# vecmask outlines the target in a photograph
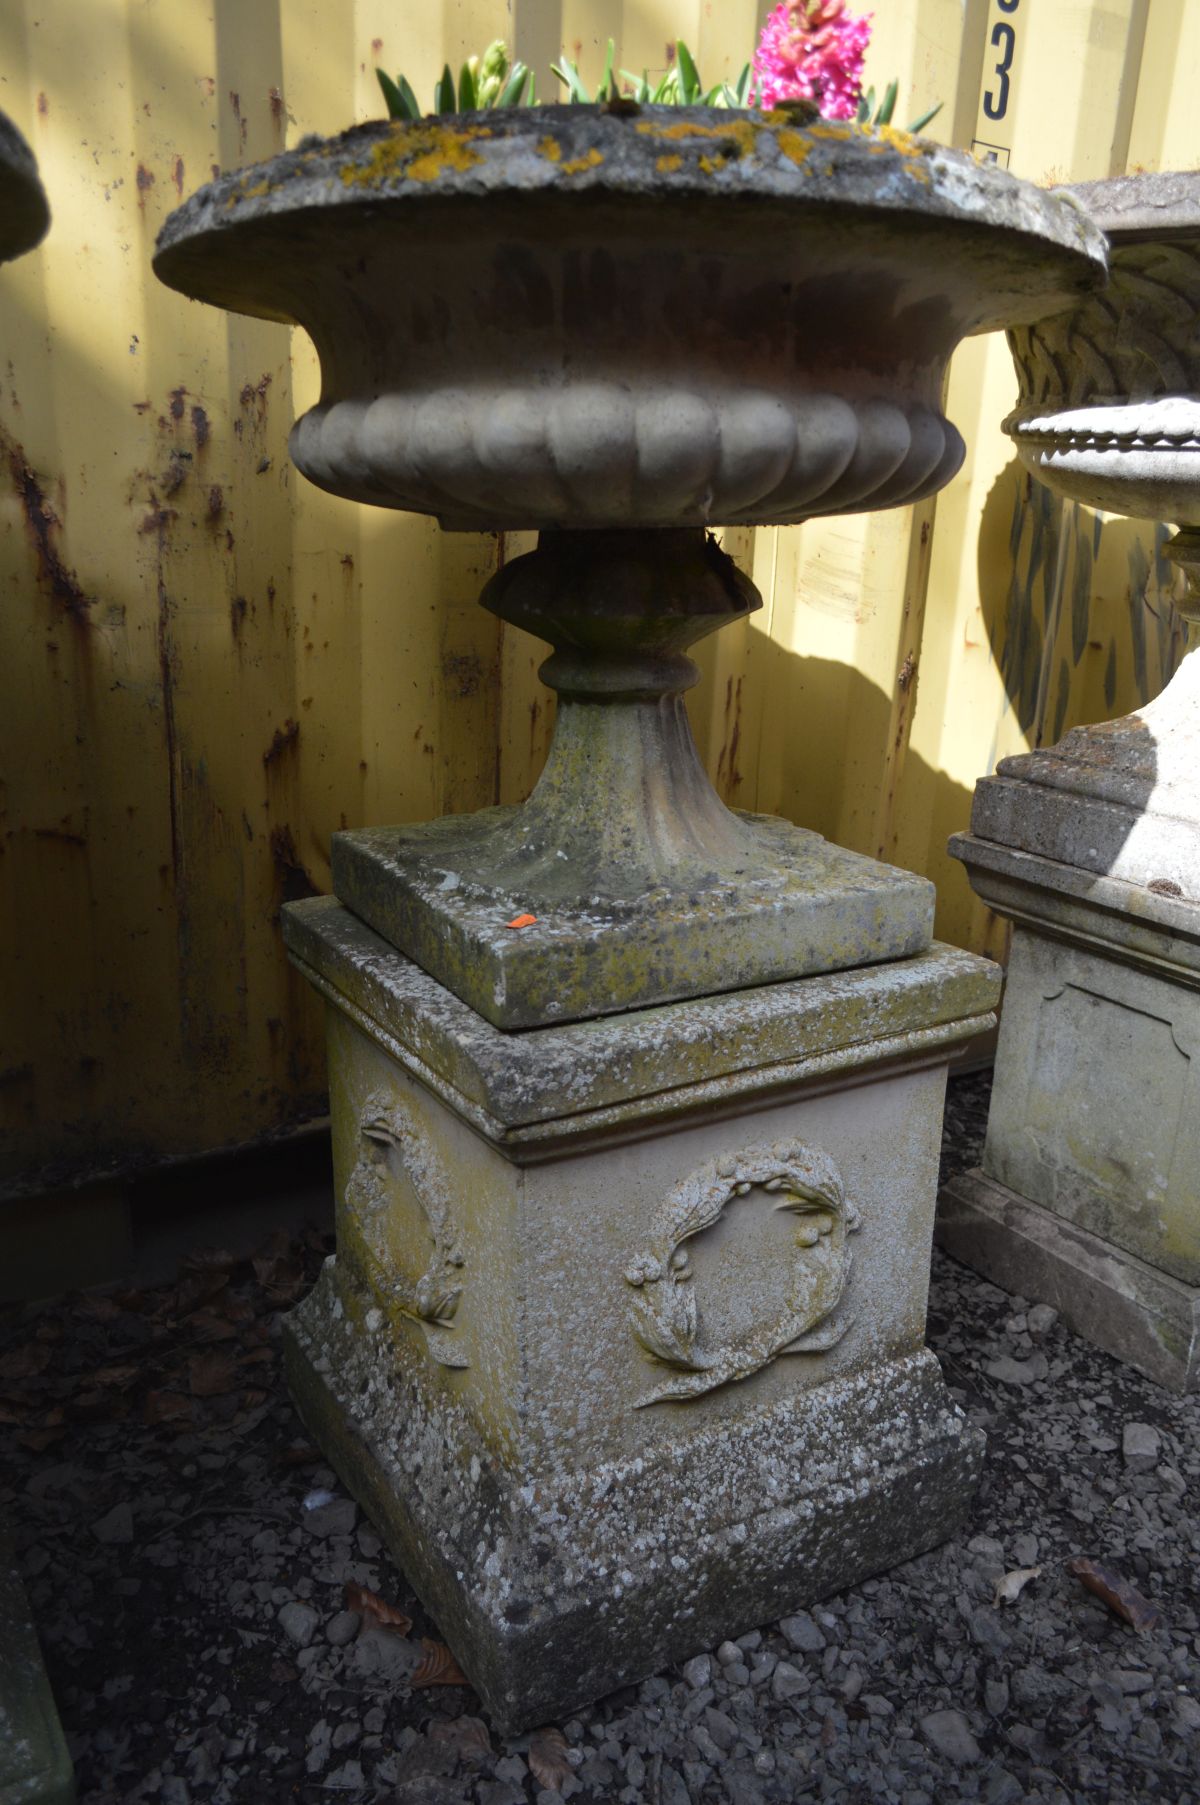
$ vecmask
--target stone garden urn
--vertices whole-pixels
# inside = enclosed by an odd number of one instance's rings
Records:
[[[1071,729],[1057,746],[1004,760],[976,789],[970,832],[951,840],[981,898],[1016,923],[983,1168],[954,1182],[944,1200],[942,1234],[951,1250],[1008,1288],[1055,1304],[1076,1329],[1168,1386],[1183,1390],[1197,1384],[1200,1307],[1200,1130],[1196,1086],[1200,1058],[1200,656],[1191,648],[1162,695],[1123,719]],[[1010,333],[1021,398],[1005,424],[1026,467],[1059,494],[1104,510],[1178,525],[1164,552],[1186,573],[1185,619],[1200,622],[1200,174],[1119,177],[1068,191],[1110,237],[1110,287],[1071,310]]]
[[[26,1802],[30,1805],[68,1805],[75,1795],[72,1766],[43,1663],[21,1578],[8,1547],[7,1525],[0,1519],[0,1799]],[[33,250],[49,228],[49,210],[33,156],[24,139],[6,116],[0,113],[0,264]]]
[[[903,504],[935,491],[956,471],[963,446],[940,408],[946,360],[961,336],[1068,305],[1103,276],[1103,239],[1078,208],[928,143],[821,122],[619,103],[363,127],[212,184],[170,217],[155,256],[159,276],[188,295],[306,327],[322,359],[322,399],[292,433],[294,461],[319,485],[357,501],[434,513],[448,530],[537,528],[539,545],[488,583],[483,605],[548,642],[558,726],[546,771],[524,806],[335,837],[333,897],[291,907],[284,930],[292,957],[327,999],[340,1251],[288,1328],[291,1384],[314,1433],[368,1508],[499,1723],[533,1723],[933,1544],[958,1521],[980,1454],[922,1341],[942,1096],[950,1051],[992,1018],[995,968],[931,941],[932,887],[783,822],[725,809],[700,766],[684,712],[692,643],[759,606],[759,596],[706,530]]]

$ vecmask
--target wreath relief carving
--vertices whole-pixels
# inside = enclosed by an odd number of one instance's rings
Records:
[[[637,1407],[694,1397],[758,1371],[781,1354],[824,1352],[838,1343],[852,1324],[838,1311],[851,1270],[851,1252],[846,1238],[860,1227],[857,1209],[847,1198],[839,1170],[827,1153],[795,1140],[743,1150],[705,1163],[673,1189],[659,1209],[647,1247],[633,1259],[624,1276],[632,1289],[633,1333],[649,1358],[674,1372],[666,1383],[638,1401]],[[716,1224],[729,1203],[758,1187],[778,1198],[774,1209],[790,1212],[796,1219],[783,1306],[773,1320],[751,1326],[742,1337],[705,1348],[690,1258],[684,1243]]]
[[[402,1105],[376,1096],[369,1100],[360,1117],[361,1151],[347,1188],[347,1199],[364,1224],[373,1220],[381,1229],[392,1208],[395,1179],[406,1177],[423,1213],[434,1246],[425,1269],[415,1286],[399,1276],[374,1235],[377,1270],[374,1276],[381,1292],[422,1327],[430,1356],[443,1367],[464,1368],[470,1364],[453,1327],[462,1293],[461,1273],[465,1263],[451,1220],[448,1182]]]

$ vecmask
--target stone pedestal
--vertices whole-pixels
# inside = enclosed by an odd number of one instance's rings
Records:
[[[1200,651],[1191,649],[1162,695],[1122,720],[1074,728],[1055,746],[1006,760],[976,787],[970,832],[950,841],[979,895],[1015,926],[983,1168],[954,1181],[943,1196],[939,1236],[950,1251],[1006,1288],[1053,1304],[1078,1331],[1167,1387],[1186,1391],[1200,1382],[1200,1109]],[[1170,173],[1087,185],[1075,195],[1111,237],[1111,286],[1103,296],[1009,336],[1022,388],[1020,404],[1006,424],[1027,467],[1055,490],[1096,507],[1178,521],[1182,529],[1164,548],[1188,579],[1179,606],[1194,635],[1200,614],[1200,371],[1194,327],[1200,296],[1200,177]]]
[[[292,456],[306,476],[343,497],[434,513],[448,529],[538,529],[538,550],[503,566],[482,602],[553,648],[540,674],[559,696],[554,743],[542,780],[521,807],[336,836],[333,902],[293,906],[284,929],[293,958],[327,999],[339,1219],[338,1259],[287,1328],[291,1384],[314,1433],[373,1515],[495,1718],[507,1728],[560,1716],[601,1692],[924,1549],[951,1531],[967,1502],[980,1451],[921,1345],[945,1072],[951,1049],[990,1022],[997,974],[987,963],[931,945],[931,886],[780,821],[729,811],[708,783],[686,721],[690,645],[761,602],[707,529],[901,505],[937,491],[959,466],[963,442],[939,409],[946,363],[960,337],[1073,301],[1104,273],[1101,235],[1055,197],[930,143],[776,115],[631,106],[545,108],[357,130],[212,183],[166,222],[155,269],[184,293],[306,326],[321,353],[322,399],[292,430]]]
[[[936,1362],[922,1347],[945,1074],[952,1050],[991,1022],[998,973],[984,961],[939,945],[912,959],[511,1036],[495,1029],[331,899],[289,906],[284,929],[292,958],[328,1000],[339,1253],[285,1330],[290,1381],[307,1423],[377,1523],[497,1722],[511,1728],[561,1717],[598,1694],[917,1553],[953,1532],[974,1486],[983,1442],[949,1401]]]
[[[937,1235],[948,1251],[1008,1290],[1051,1303],[1078,1332],[1172,1390],[1193,1389],[1200,1376],[1200,912],[1189,902],[965,834],[950,842],[983,899],[1015,923],[982,1169],[955,1178],[942,1193]]]

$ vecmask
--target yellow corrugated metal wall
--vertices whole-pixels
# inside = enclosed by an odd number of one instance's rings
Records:
[[[523,796],[541,766],[550,727],[549,699],[534,677],[543,649],[475,606],[480,583],[517,541],[442,535],[428,522],[339,503],[303,483],[285,457],[288,425],[316,397],[316,363],[304,337],[188,304],[153,281],[148,257],[165,213],[210,175],[380,112],[373,65],[404,69],[425,96],[439,69],[504,34],[541,73],[562,47],[597,74],[610,34],[624,66],[661,68],[675,35],[689,42],[708,81],[741,65],[765,8],[727,0],[85,0],[10,0],[0,14],[0,102],[36,149],[54,215],[44,248],[0,273],[0,634],[4,693],[0,780],[0,1180],[24,1187],[255,1140],[321,1109],[319,1013],[283,960],[276,922],[281,900],[328,886],[328,836],[339,825],[413,819]],[[967,467],[942,497],[912,511],[730,537],[767,601],[759,617],[708,642],[693,720],[715,781],[731,803],[775,811],[936,878],[943,935],[975,947],[1000,944],[943,845],[966,820],[973,781],[1002,754],[1129,705],[1158,690],[1180,647],[1153,531],[1063,508],[1022,477],[997,426],[1015,391],[1005,345],[998,338],[965,347],[950,378],[950,411],[969,442]],[[878,0],[868,78],[900,77],[904,117],[943,99],[933,133],[961,145],[984,140],[1017,173],[1043,181],[1193,164],[1200,5],[1176,0]]]

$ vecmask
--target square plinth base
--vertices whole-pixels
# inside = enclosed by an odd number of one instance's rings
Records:
[[[739,884],[689,893],[660,886],[635,900],[609,905],[597,900],[552,904],[526,893],[500,891],[458,879],[479,824],[519,810],[492,810],[481,816],[457,816],[410,828],[380,828],[333,835],[333,885],[341,902],[490,1022],[505,1030],[560,1023],[908,956],[929,947],[933,922],[934,889],[926,879],[845,849],[776,818],[744,816],[748,831],[760,844]],[[505,924],[533,913],[526,927],[515,932]]]
[[[284,928],[292,956],[327,999],[339,1256],[286,1329],[292,1387],[314,1435],[369,1510],[497,1722],[509,1728],[563,1715],[589,1698],[926,1548],[955,1528],[974,1479],[980,1448],[922,1347],[946,1070],[953,1048],[991,1024],[999,974],[987,962],[941,947],[908,961],[513,1035],[492,1027],[335,903],[311,901],[288,909]]]
[[[606,1692],[923,1552],[954,1532],[977,1483],[983,1443],[948,1398],[935,1358],[925,1350],[812,1389],[689,1440],[580,1474],[549,1474],[534,1484],[495,1469],[484,1437],[464,1435],[451,1461],[438,1454],[427,1406],[394,1359],[386,1332],[372,1332],[338,1285],[331,1261],[316,1290],[290,1318],[284,1330],[289,1382],[306,1424],[374,1522],[454,1651],[495,1723],[506,1731],[557,1720]]]
[[[953,1256],[1005,1290],[1053,1306],[1076,1333],[1168,1389],[1182,1393],[1200,1386],[1200,1288],[1184,1283],[1009,1189],[976,1169],[952,1180],[940,1192],[937,1241]]]

